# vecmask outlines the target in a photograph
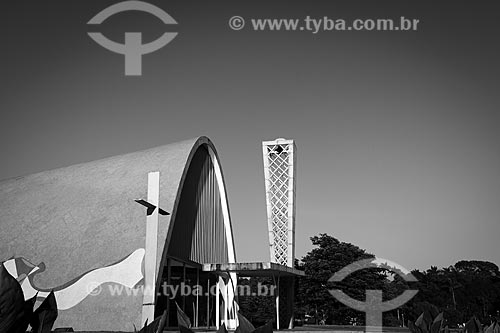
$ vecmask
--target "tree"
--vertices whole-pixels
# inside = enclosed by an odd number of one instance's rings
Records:
[[[238,300],[240,307],[240,311],[254,326],[261,326],[270,321],[275,320],[275,303],[273,294],[265,295],[260,295],[258,288],[264,286],[270,291],[273,284],[272,279],[263,277],[252,277],[250,278],[243,278],[239,280],[239,286],[245,288],[249,293],[247,294],[239,295]]]
[[[474,260],[476,261],[459,261],[453,266],[440,269],[433,267],[424,272],[414,271],[413,275],[420,281],[416,284],[420,291],[414,299],[404,306],[411,320],[415,320],[421,313],[423,303],[435,307],[440,311],[444,313],[444,317],[450,327],[454,327],[467,322],[473,315],[486,325],[500,313],[500,274],[497,266],[490,262]]]
[[[330,289],[340,289],[353,298],[364,301],[367,289],[386,289],[387,279],[383,269],[367,269],[355,272],[339,283],[328,282],[335,272],[356,261],[375,257],[351,243],[341,242],[337,239],[326,234],[321,234],[310,239],[316,247],[303,257],[299,267],[305,271],[306,276],[299,280],[296,301],[296,307],[302,312],[315,316],[318,321],[322,321],[328,324],[364,324],[365,314],[354,310],[337,301],[329,292]]]
[[[440,312],[444,313],[445,326],[455,327],[466,322],[474,315],[484,324],[489,324],[495,320],[500,320],[500,274],[498,266],[491,262],[474,260],[470,261],[458,261],[455,265],[445,268],[431,267],[425,271],[413,270],[412,274],[417,278],[418,282],[409,284],[398,275],[391,273],[391,268],[382,266],[375,269],[366,269],[352,273],[341,282],[333,284],[328,281],[333,274],[348,265],[361,259],[374,258],[372,254],[352,244],[343,242],[325,233],[311,238],[314,248],[297,264],[297,268],[305,270],[306,276],[299,279],[296,294],[296,307],[298,312],[315,316],[317,320],[330,324],[364,324],[365,314],[354,310],[340,303],[328,291],[332,289],[340,289],[353,298],[364,301],[367,289],[382,289],[384,300],[392,299],[399,295],[406,289],[418,289],[419,293],[411,300],[399,309],[384,313],[384,325],[397,325],[402,323],[398,318],[415,321],[424,312],[428,316],[434,317]]]

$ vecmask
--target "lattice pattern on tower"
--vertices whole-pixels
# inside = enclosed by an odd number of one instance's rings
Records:
[[[271,260],[273,262],[292,267],[294,258],[294,230],[295,218],[294,191],[295,179],[294,174],[295,146],[292,140],[277,139],[276,141],[263,142],[263,148],[267,207]]]

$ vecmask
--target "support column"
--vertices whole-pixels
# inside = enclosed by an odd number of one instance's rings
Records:
[[[286,329],[284,328],[293,329],[294,319],[294,277],[282,277],[278,279],[277,291],[275,290],[276,295],[277,313],[277,329]]]
[[[287,282],[286,299],[286,305],[285,305],[287,316],[288,324],[288,328],[291,329],[294,327],[294,307],[295,285],[295,277],[291,276],[286,278]]]
[[[228,286],[226,285],[224,289],[224,296],[223,301],[224,299],[224,321],[225,327],[228,327]],[[223,281],[222,283],[224,283]]]
[[[217,276],[216,283],[216,308],[215,321],[216,329],[219,329],[220,323],[220,291],[218,278]]]
[[[182,284],[186,285],[186,265],[187,264],[183,263],[183,277]],[[185,301],[186,296],[181,294],[182,300],[182,311],[186,311],[185,307],[186,305],[186,299]]]
[[[273,275],[273,279],[275,283],[276,288],[275,291],[275,301],[276,321],[276,326],[277,330],[280,330],[280,284],[280,277],[279,274],[277,278],[276,279]]]
[[[210,327],[210,294],[211,290],[210,285],[210,276],[208,276],[207,281],[207,294],[206,292],[207,298],[207,313],[206,317],[207,331]]]
[[[167,292],[167,303],[166,307],[167,315],[166,322],[166,326],[169,327],[170,323],[170,305],[171,301],[170,296]],[[167,258],[167,286],[170,286],[171,284],[171,259],[169,258]]]
[[[197,292],[196,295],[196,302],[195,319],[195,327],[199,327],[199,292]],[[196,268],[196,278],[197,280],[196,285],[197,287],[200,286],[200,275],[199,268]]]

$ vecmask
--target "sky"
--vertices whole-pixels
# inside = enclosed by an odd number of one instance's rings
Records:
[[[500,207],[500,64],[499,60],[500,4],[484,1],[403,2],[399,1],[332,1],[328,2],[260,1],[219,2],[185,1],[148,1],[169,13],[179,24],[166,26],[151,14],[135,11],[116,14],[95,28],[86,24],[95,14],[118,1],[96,0],[54,1],[22,0],[3,4],[0,16],[1,35],[0,130],[0,180],[163,145],[203,135],[209,136],[218,149],[226,181],[238,261],[269,261],[261,141],[282,137],[295,140],[297,147],[297,205],[296,254],[299,259],[312,249],[310,238],[323,232],[408,268],[446,267],[460,260],[487,260],[499,265]],[[404,17],[419,20],[418,31],[253,31],[250,19],[304,19],[308,16],[317,19],[371,19]],[[124,76],[124,56],[108,51],[89,38],[87,32],[100,31],[110,39],[123,44],[125,32],[142,32],[145,43],[154,40],[166,31],[179,32],[173,41],[158,51],[142,56],[142,76]],[[235,15],[247,20],[244,29],[232,31],[227,22]]]

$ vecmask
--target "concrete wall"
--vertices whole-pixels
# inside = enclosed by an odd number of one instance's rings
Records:
[[[135,289],[142,284],[142,260],[145,243],[145,229],[146,217],[145,208],[136,203],[134,199],[147,197],[147,172],[160,171],[160,207],[169,212],[173,211],[186,167],[197,147],[203,144],[213,145],[206,137],[194,139],[152,149],[3,181],[0,186],[0,258],[20,280],[27,294],[39,289],[41,298],[50,290],[54,289],[59,303],[71,307],[61,310],[55,327],[71,326],[78,330],[116,330],[133,331],[133,325],[140,326],[142,294],[114,296],[110,295],[109,286],[136,285]],[[158,256],[159,260],[164,252],[171,216],[160,216]]]

